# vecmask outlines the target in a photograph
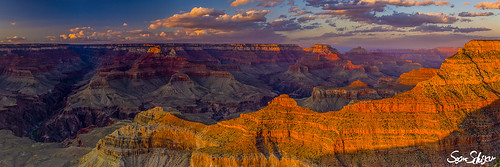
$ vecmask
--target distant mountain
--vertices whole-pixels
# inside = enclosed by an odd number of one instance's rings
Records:
[[[446,58],[451,56],[455,54],[460,49],[457,47],[436,47],[438,48],[430,49],[394,49],[376,50],[371,52],[382,53],[383,53],[396,57],[408,60],[412,60],[412,61],[420,64],[424,67],[429,68],[439,68],[442,63]]]

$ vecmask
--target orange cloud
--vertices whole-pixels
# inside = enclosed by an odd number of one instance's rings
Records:
[[[233,1],[230,5],[230,6],[234,7],[248,4],[254,2],[254,0],[237,0]]]
[[[6,37],[5,40],[1,40],[0,43],[12,43],[16,44],[18,43],[22,43],[26,41],[26,38],[24,37],[17,36],[13,36],[11,37]]]
[[[259,6],[262,7],[272,7],[280,4],[286,0],[256,0],[261,2],[257,5]],[[230,5],[230,6],[235,7],[239,6],[244,5],[255,2],[255,0],[234,0]],[[292,0],[288,0],[290,2],[287,4],[292,5],[294,4],[294,1]]]
[[[78,27],[68,30],[71,32],[75,32],[86,31],[93,30],[93,28],[89,27]]]
[[[168,28],[176,28],[199,29],[229,30],[244,29],[259,26],[256,22],[266,22],[266,15],[270,12],[267,10],[258,10],[240,11],[240,13],[235,15],[231,15],[225,14],[224,10],[218,10],[211,8],[195,7],[189,13],[176,14],[170,17],[163,19],[152,21],[148,29],[159,29],[163,27]],[[244,23],[246,24],[239,24]]]
[[[458,14],[458,16],[463,17],[471,17],[486,16],[491,16],[495,14],[491,12],[477,13],[462,12]]]
[[[475,5],[474,7],[478,8],[479,9],[500,9],[500,0],[499,0],[495,2],[481,2]]]

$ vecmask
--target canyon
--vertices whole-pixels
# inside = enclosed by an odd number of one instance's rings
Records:
[[[359,52],[353,51],[344,54],[329,45],[316,45],[306,48],[291,44],[118,44],[96,45],[30,44],[24,45],[2,45],[1,54],[2,71],[0,81],[2,87],[0,103],[1,114],[0,129],[10,129],[18,136],[26,136],[38,141],[50,142],[55,141],[59,142],[75,136],[80,129],[90,126],[106,126],[110,118],[121,119],[133,119],[138,112],[157,106],[176,108],[181,114],[183,119],[209,124],[238,117],[240,113],[253,112],[265,106],[269,100],[281,94],[288,94],[295,98],[308,98],[319,87],[345,87],[358,80],[367,83],[369,87],[374,87],[385,81],[394,80],[403,73],[423,66],[408,60],[381,54],[388,60],[376,59],[369,62],[353,55]],[[381,97],[365,98],[367,100],[391,96],[405,90],[394,90],[390,87],[381,91]],[[399,68],[396,72],[385,72],[380,70],[388,67]],[[361,57],[378,56],[363,52]],[[338,103],[337,109],[348,103]]]
[[[166,109],[158,107],[141,112],[135,117],[134,124],[123,127],[101,139],[93,150],[82,158],[80,162],[82,166],[123,166],[130,165],[153,166],[157,165],[178,166],[341,166],[354,165],[385,166],[389,164],[397,166],[444,166],[449,165],[446,160],[455,149],[465,153],[477,149],[490,155],[499,155],[500,98],[500,69],[497,65],[500,61],[500,40],[473,40],[468,43],[454,55],[446,59],[438,71],[426,69],[419,72],[413,71],[407,74],[407,79],[402,80],[411,83],[418,79],[427,78],[408,91],[385,99],[362,101],[347,105],[340,110],[321,113],[300,106],[289,95],[283,94],[270,101],[267,106],[255,112],[242,114],[237,118],[223,121],[210,125],[187,121],[178,117],[178,111],[172,108]],[[345,89],[367,88],[368,84],[356,81]],[[431,78],[417,74],[436,73]]]
[[[61,143],[45,146],[51,155],[73,150],[75,154],[57,160],[67,159],[64,164],[86,166],[173,166],[240,165],[310,166],[333,164],[353,163],[358,155],[371,156],[380,151],[393,153],[399,150],[427,149],[420,157],[438,149],[457,148],[457,143],[444,145],[439,142],[483,140],[496,143],[494,129],[497,122],[486,107],[495,108],[496,85],[495,68],[483,69],[489,61],[496,61],[497,41],[471,41],[463,49],[441,48],[425,50],[368,50],[358,47],[344,53],[328,45],[318,44],[307,48],[292,44],[114,44],[92,45],[40,44],[0,45],[0,128],[12,131],[5,143],[23,143],[27,140]],[[479,120],[473,118],[464,127],[459,123],[473,113],[486,114],[493,119],[487,123],[485,138],[469,138],[475,131],[468,128]],[[41,162],[37,158],[19,162],[15,160],[2,162],[8,166],[15,164],[57,164],[53,161]],[[432,147],[417,145],[421,143],[433,143]],[[445,60],[456,49],[459,53]],[[430,160],[431,164],[439,164],[439,160]],[[387,154],[386,159],[394,158],[393,154]],[[44,154],[36,150],[32,154]],[[479,103],[471,101],[485,99]],[[377,159],[363,163],[373,163]],[[467,58],[474,60],[472,64]]]

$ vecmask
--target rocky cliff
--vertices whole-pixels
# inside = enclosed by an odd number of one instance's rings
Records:
[[[304,166],[331,165],[335,166],[361,164],[421,165],[442,166],[447,165],[446,158],[446,151],[456,149],[463,150],[465,146],[471,146],[494,155],[498,154],[499,133],[498,129],[500,114],[498,110],[500,95],[500,69],[497,65],[500,60],[500,41],[472,41],[455,55],[447,59],[435,76],[428,80],[419,83],[410,91],[385,99],[359,102],[345,107],[340,111],[320,113],[298,106],[296,102],[286,95],[281,95],[270,102],[268,106],[256,112],[243,114],[238,118],[217,123],[213,125],[206,125],[185,121],[159,109],[149,110],[138,115],[135,125],[125,127],[102,139],[94,150],[82,159],[82,165],[137,165],[166,164],[186,166],[188,161],[190,166]],[[373,154],[383,152],[375,156],[379,158],[355,158]],[[418,155],[408,158],[400,155]]]
[[[409,85],[415,86],[418,83],[429,79],[436,75],[439,70],[438,69],[428,68],[421,68],[417,70],[413,70],[407,73],[402,74],[398,79],[396,82],[400,84]]]

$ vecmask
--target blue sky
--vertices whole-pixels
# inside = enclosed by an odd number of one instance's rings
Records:
[[[117,43],[162,42],[219,43],[294,43],[307,46],[317,43],[324,43],[346,48],[360,46],[371,48],[429,48],[441,46],[460,46],[469,40],[480,38],[500,38],[500,0],[467,1],[463,0],[450,1],[434,0],[209,0],[62,0],[0,0],[0,43],[26,43],[41,42],[64,43]]]

